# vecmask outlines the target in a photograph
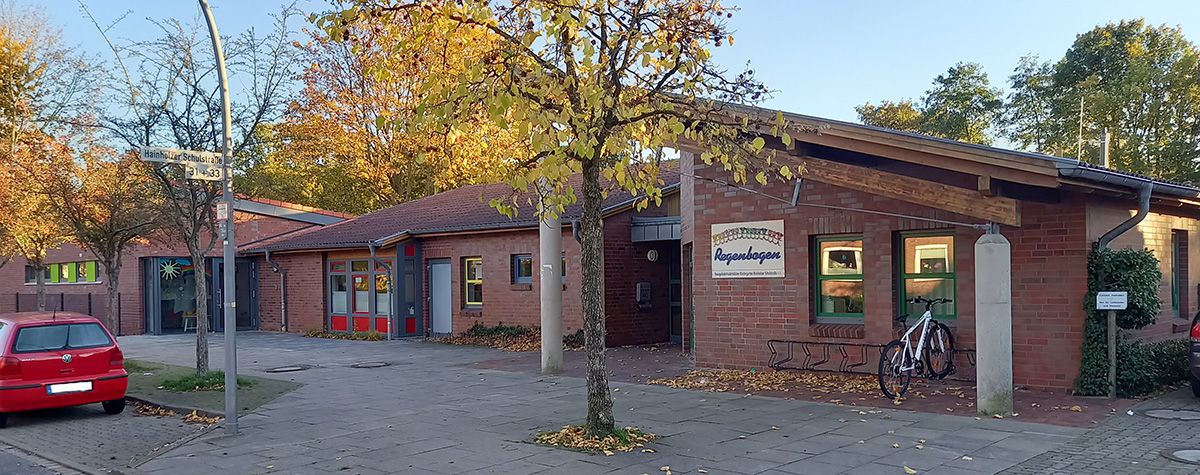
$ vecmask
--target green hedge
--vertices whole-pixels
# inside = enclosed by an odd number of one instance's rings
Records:
[[[1122,329],[1135,330],[1154,323],[1161,308],[1158,292],[1162,276],[1157,259],[1150,250],[1123,249],[1119,250],[1101,249],[1094,246],[1088,258],[1088,292],[1085,299],[1086,318],[1080,375],[1075,384],[1080,394],[1098,396],[1108,394],[1107,311],[1097,311],[1094,306],[1098,291],[1121,290],[1128,292],[1129,305],[1127,310],[1117,312],[1117,326]],[[1119,333],[1117,348],[1117,394],[1122,397],[1142,396],[1159,390],[1162,386],[1175,383],[1186,376],[1186,341],[1178,340],[1147,344]]]

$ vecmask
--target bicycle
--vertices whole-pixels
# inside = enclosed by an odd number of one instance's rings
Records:
[[[954,350],[953,337],[948,326],[931,318],[934,305],[953,302],[946,298],[928,299],[916,297],[905,302],[916,304],[926,303],[925,312],[912,328],[908,328],[907,323],[908,314],[897,315],[894,320],[900,322],[906,330],[901,337],[888,343],[881,351],[878,376],[881,390],[890,399],[896,399],[904,394],[907,390],[914,372],[918,375],[933,379],[942,379],[954,373],[953,354]],[[921,327],[920,336],[914,348],[912,334]]]

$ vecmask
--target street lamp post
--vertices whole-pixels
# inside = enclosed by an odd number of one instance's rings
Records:
[[[198,0],[205,17],[211,36],[217,66],[222,105],[223,139],[222,154],[222,200],[225,210],[225,220],[221,222],[223,245],[223,305],[225,348],[225,433],[236,434],[238,430],[238,420],[236,399],[237,377],[236,349],[235,276],[235,242],[233,218],[232,161],[231,151],[232,145],[230,103],[228,82],[220,37],[210,8],[206,0]]]

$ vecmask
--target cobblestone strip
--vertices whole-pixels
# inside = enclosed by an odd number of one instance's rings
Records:
[[[1169,460],[1159,455],[1163,449],[1182,447],[1200,448],[1200,425],[1193,421],[1155,419],[1141,415],[1142,411],[1153,409],[1174,409],[1200,411],[1200,399],[1193,396],[1189,388],[1184,388],[1166,396],[1140,403],[1133,408],[1134,415],[1123,414],[1111,417],[1102,425],[1055,449],[1032,458],[1004,472],[1012,475],[1100,473],[1126,475],[1154,474],[1159,475],[1180,475],[1200,473],[1200,466]]]

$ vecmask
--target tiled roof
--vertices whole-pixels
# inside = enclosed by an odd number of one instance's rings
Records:
[[[364,247],[371,243],[406,232],[414,235],[436,233],[523,227],[536,225],[535,207],[537,202],[536,194],[532,192],[521,193],[517,200],[519,204],[517,215],[512,219],[500,213],[489,204],[491,199],[511,196],[511,187],[505,182],[461,187],[358,216],[329,226],[311,228],[254,243],[240,250],[253,253],[266,251],[349,247]],[[566,207],[561,216],[563,220],[578,218],[582,210],[582,175],[576,174],[567,181],[581,200]],[[630,201],[633,195],[624,191],[613,191],[603,200],[602,208],[607,210]],[[675,167],[660,169],[659,178],[665,182],[664,187],[671,187],[679,184],[679,169]]]

